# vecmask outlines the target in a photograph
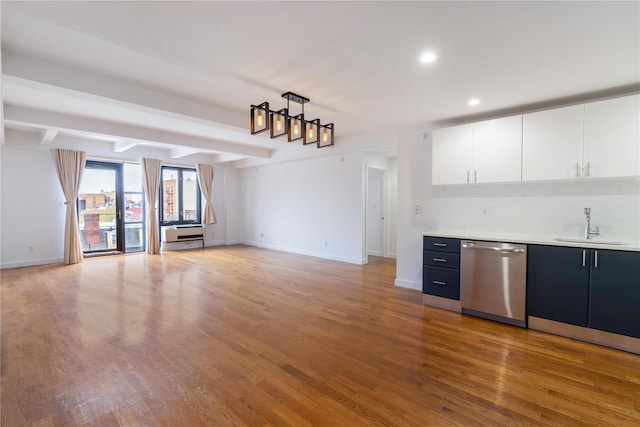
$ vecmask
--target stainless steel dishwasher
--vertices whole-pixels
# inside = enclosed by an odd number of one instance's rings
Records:
[[[462,240],[461,257],[460,286],[462,313],[469,314],[526,328],[526,245],[506,243]]]

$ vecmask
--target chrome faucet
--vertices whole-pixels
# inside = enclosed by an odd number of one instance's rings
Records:
[[[586,221],[584,233],[584,238],[586,239],[590,239],[592,235],[599,235],[600,233],[599,228],[597,225],[594,230],[591,227],[591,217],[590,215],[591,209],[587,207],[585,208],[584,209],[584,213],[586,217]]]

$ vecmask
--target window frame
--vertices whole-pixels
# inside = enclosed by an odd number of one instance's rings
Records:
[[[171,166],[161,166],[161,175],[158,199],[158,208],[159,226],[186,225],[190,225],[201,224],[202,218],[201,192],[197,176],[197,170],[194,168]],[[178,220],[171,220],[165,221],[164,216],[164,180],[163,178],[165,170],[171,170],[176,172],[176,191],[179,196],[175,199],[178,205]],[[196,219],[192,220],[187,220],[183,219],[184,211],[183,172],[193,172],[196,176],[195,182],[196,184]]]
[[[140,163],[130,162],[123,162],[123,208],[124,238],[124,252],[127,253],[144,252],[146,249],[146,243],[147,223],[146,219],[147,207],[146,193],[144,191],[143,178],[141,174],[140,178],[140,187],[135,190],[127,186],[127,177],[125,169],[126,169],[127,165],[140,169],[141,165]],[[129,221],[126,219],[127,201],[127,195],[139,195],[141,204],[141,217],[140,221]],[[139,224],[140,224],[142,233],[140,246],[127,246],[127,228]]]

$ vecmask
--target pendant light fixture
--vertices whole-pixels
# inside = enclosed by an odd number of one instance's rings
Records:
[[[287,92],[280,95],[287,100],[287,107],[274,111],[270,110],[268,101],[258,105],[251,105],[250,113],[251,123],[251,134],[257,134],[269,130],[271,138],[276,138],[286,134],[289,142],[302,140],[303,145],[316,144],[317,148],[321,148],[334,145],[334,124],[330,123],[325,125],[321,124],[319,118],[311,120],[306,120],[304,116],[304,104],[311,101],[307,98],[296,94],[292,92]],[[290,101],[301,104],[301,113],[294,115],[290,115]]]

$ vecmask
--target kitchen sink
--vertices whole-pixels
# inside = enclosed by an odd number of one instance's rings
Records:
[[[579,243],[599,245],[603,245],[622,246],[627,245],[627,243],[618,241],[596,240],[595,239],[573,238],[556,238],[553,240],[561,242]]]

